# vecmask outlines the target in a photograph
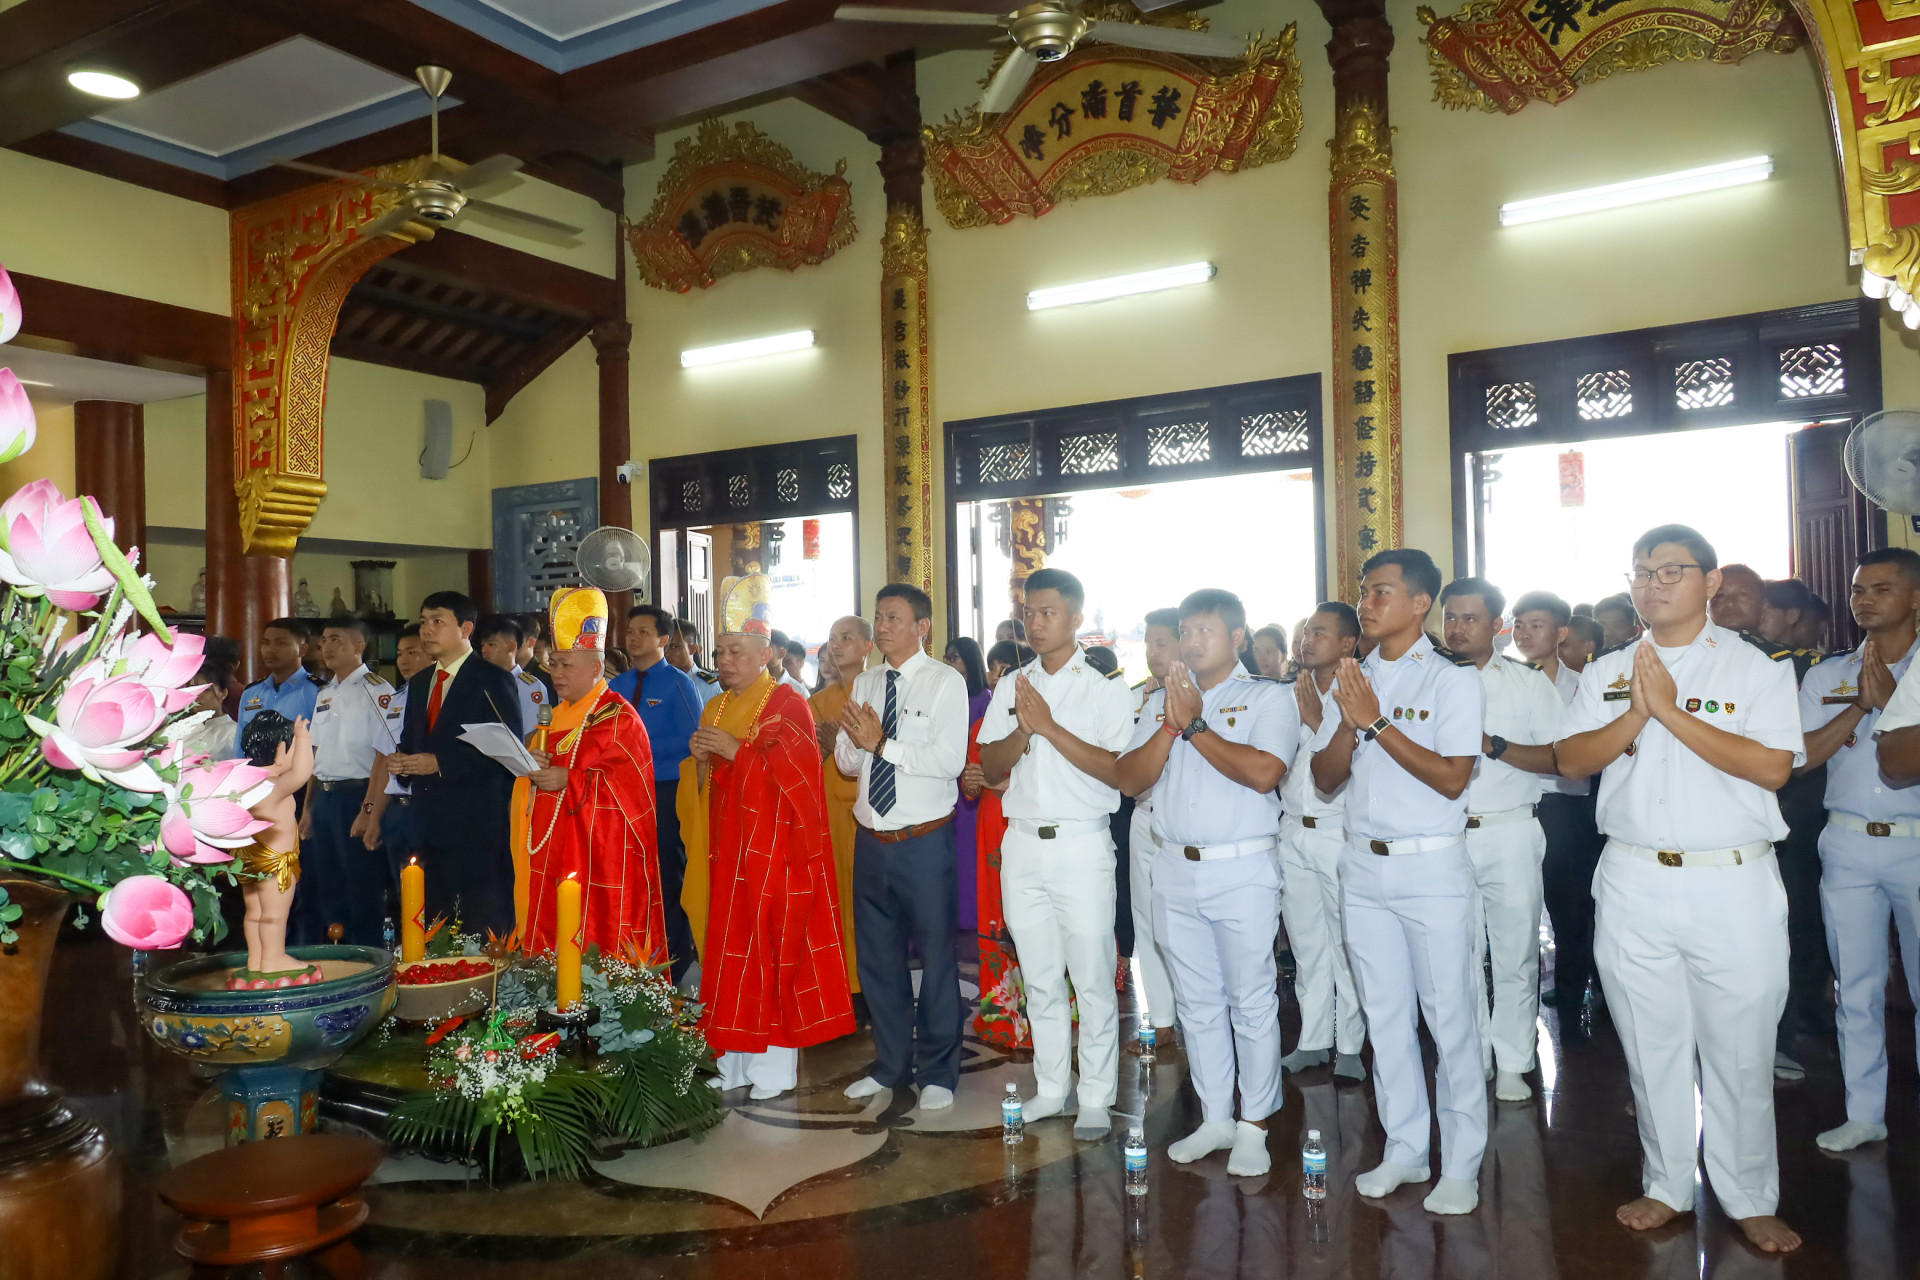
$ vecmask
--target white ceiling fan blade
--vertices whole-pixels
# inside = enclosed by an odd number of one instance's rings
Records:
[[[1238,57],[1247,51],[1247,42],[1244,38],[1170,27],[1099,20],[1088,23],[1088,37],[1111,44],[1196,57]]]
[[[1033,56],[1016,44],[993,76],[984,93],[979,106],[981,114],[996,114],[1008,110],[1015,104],[1027,85],[1037,64]]]
[[[479,212],[487,216],[576,237],[582,233],[582,229],[559,221],[498,204],[469,199],[463,207],[462,212]]]
[[[524,161],[511,155],[496,154],[474,164],[454,175],[454,179],[463,191],[471,192],[517,173],[524,165]]]
[[[374,176],[340,170],[291,159],[280,159],[270,162],[275,166],[319,175],[345,181],[400,190],[408,190],[408,184]]]
[[[847,5],[836,8],[834,18],[842,20],[914,25],[946,25],[991,27],[1003,25],[1003,19],[997,15],[969,13],[957,11],[912,9],[854,5]]]
[[[410,202],[402,201],[399,205],[375,220],[359,228],[359,233],[362,238],[370,239],[389,234],[416,217]]]

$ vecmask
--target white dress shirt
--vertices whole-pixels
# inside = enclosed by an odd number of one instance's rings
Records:
[[[1448,758],[1479,756],[1482,749],[1484,688],[1476,670],[1439,653],[1424,632],[1398,660],[1387,662],[1377,647],[1361,666],[1380,703],[1381,715],[1414,743]],[[1355,745],[1347,791],[1346,831],[1364,840],[1391,840],[1464,834],[1468,810],[1466,791],[1451,801],[1405,770],[1379,742],[1361,738]],[[1329,700],[1315,750],[1324,749],[1342,723],[1337,705]]]
[[[1277,791],[1257,792],[1223,775],[1191,741],[1176,740],[1155,787],[1153,831],[1159,843],[1176,847],[1219,845],[1278,834],[1281,808]],[[1298,710],[1289,686],[1248,674],[1237,662],[1228,676],[1202,694],[1202,715],[1211,733],[1227,741],[1249,745],[1289,764],[1299,736]],[[1144,745],[1165,727],[1165,689],[1153,692],[1135,728],[1128,750]]]
[[[1895,667],[1898,680],[1894,694],[1889,698],[1888,705],[1880,714],[1874,732],[1875,736],[1920,723],[1920,677],[1909,678]],[[1809,671],[1809,679],[1819,670],[1817,666]],[[1912,651],[1902,662],[1911,661]]]
[[[1130,688],[1130,695],[1136,699],[1133,715],[1136,730],[1147,713],[1148,704],[1153,700],[1155,691],[1147,689],[1147,685],[1152,682],[1151,678],[1138,683]],[[1136,807],[1151,809],[1153,787],[1148,787],[1134,798]]]
[[[1562,702],[1562,726],[1555,739],[1565,736],[1564,722],[1568,710],[1579,692],[1580,675],[1563,662],[1558,662],[1552,683]],[[1591,778],[1570,779],[1554,775],[1543,777],[1544,793],[1557,793],[1572,796],[1587,796],[1591,788]]]
[[[811,691],[806,687],[804,683],[794,677],[789,672],[782,671],[778,681],[795,692],[804,700],[808,700],[812,695]],[[876,705],[876,710],[880,709]]]
[[[1524,745],[1549,745],[1558,739],[1564,705],[1552,682],[1542,672],[1518,660],[1495,654],[1480,671],[1485,694],[1484,733]],[[1468,810],[1473,815],[1494,814],[1534,805],[1545,788],[1546,776],[1517,768],[1504,759],[1494,760],[1482,755],[1477,759],[1468,790]]]
[[[1868,712],[1828,761],[1825,806],[1830,811],[1841,812],[1873,823],[1920,820],[1920,789],[1891,787],[1881,778],[1874,738],[1886,729],[1900,727],[1901,721],[1887,722],[1896,713],[1895,700],[1911,683],[1905,677],[1920,646],[1919,641],[1888,668],[1899,683],[1885,710]],[[1860,653],[1856,651],[1832,656],[1807,670],[1800,692],[1800,712],[1804,731],[1810,732],[1824,726],[1855,701],[1859,693]],[[1906,723],[1920,723],[1920,698],[1909,693]]]
[[[1312,779],[1311,762],[1320,732],[1297,720],[1298,704],[1296,700],[1297,738],[1289,768],[1280,788],[1281,807],[1285,816],[1296,819],[1310,817],[1319,823],[1342,828],[1345,821],[1347,788],[1345,784],[1330,797],[1319,792]],[[1341,714],[1328,689],[1322,693],[1322,729],[1328,720],[1338,721]],[[1298,679],[1315,680],[1312,673],[1302,669]],[[1290,698],[1294,697],[1292,685],[1284,686]]]
[[[349,676],[332,678],[319,690],[311,731],[314,753],[314,776],[327,783],[370,777],[376,753],[391,751],[386,726],[387,706],[380,701],[394,692],[393,687],[362,663]]]
[[[895,801],[887,815],[878,814],[869,800],[872,754],[859,747],[847,732],[837,734],[834,751],[836,766],[843,775],[860,777],[854,812],[857,821],[872,830],[889,831],[933,821],[951,814],[957,803],[956,781],[966,766],[969,727],[966,679],[951,667],[918,649],[898,668],[895,681],[896,733],[881,742],[879,756],[895,767]],[[848,698],[851,703],[864,703],[884,718],[887,679],[896,669],[887,661],[856,676]]]
[[[1721,850],[1788,835],[1774,792],[1716,769],[1690,750],[1657,721],[1649,720],[1628,750],[1602,771],[1597,806],[1598,828],[1606,836],[1639,846],[1682,853]],[[1793,664],[1775,661],[1735,632],[1707,622],[1688,646],[1659,653],[1675,681],[1681,709],[1718,728],[1792,754],[1794,767],[1806,762]],[[1639,645],[1653,643],[1649,635],[1593,660],[1582,673],[1579,693],[1563,724],[1563,738],[1599,729],[1629,711],[1634,657]]]
[[[1125,749],[1132,735],[1135,694],[1120,680],[1107,678],[1087,664],[1083,650],[1078,646],[1058,671],[1048,674],[1041,657],[1002,677],[982,721],[977,740],[983,747],[1011,736],[1018,728],[1014,705],[1018,674],[1024,674],[1047,704],[1055,721],[1065,730],[1096,748],[1117,752]],[[1049,743],[1036,735],[1013,767],[1002,804],[1005,817],[1033,822],[1074,822],[1106,817],[1118,809],[1121,793],[1077,769]]]

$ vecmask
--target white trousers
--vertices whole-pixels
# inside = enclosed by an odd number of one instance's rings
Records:
[[[1670,868],[1626,852],[1609,842],[1595,874],[1595,962],[1627,1060],[1643,1151],[1643,1193],[1684,1212],[1692,1208],[1700,1148],[1695,1119],[1696,1080],[1704,1113],[1706,1173],[1726,1214],[1735,1219],[1774,1213],[1779,1199],[1773,1075],[1775,1032],[1788,990],[1787,901],[1775,857],[1761,855],[1736,866]]]
[[[1152,810],[1136,808],[1131,817],[1129,857],[1130,899],[1135,941],[1135,957],[1138,962],[1148,1021],[1156,1028],[1170,1028],[1176,1024],[1176,997],[1165,956],[1158,939],[1155,922],[1153,864],[1158,847],[1152,831]]]
[[[1430,1113],[1417,1025],[1423,1013],[1438,1052],[1436,1088],[1444,1176],[1470,1182],[1476,1179],[1487,1139],[1487,1095],[1472,1004],[1475,990],[1472,935],[1474,879],[1464,843],[1436,851],[1381,857],[1352,842],[1342,856],[1340,870],[1347,948],[1374,1051],[1375,1095],[1386,1138],[1385,1160],[1412,1167],[1429,1166]]]
[[[1539,996],[1539,929],[1543,905],[1542,868],[1546,845],[1545,834],[1537,818],[1467,830],[1466,842],[1478,892],[1475,901],[1475,1008],[1484,1064],[1496,1062],[1500,1070],[1520,1074],[1536,1066],[1535,1028]],[[1491,1010],[1481,977],[1491,956]]]
[[[771,1047],[763,1052],[753,1053],[734,1051],[723,1053],[716,1060],[722,1089],[731,1089],[749,1085],[763,1089],[772,1089],[784,1092],[797,1088],[798,1048]]]
[[[1888,935],[1890,917],[1897,934],[1908,990],[1920,1004],[1920,838],[1874,837],[1830,825],[1820,833],[1818,845],[1822,860],[1821,897],[1828,947],[1838,981],[1837,1017],[1848,1121],[1884,1124],[1888,1074],[1886,1042],[1885,997],[1889,973]]]
[[[1295,964],[1295,993],[1300,1010],[1301,1026],[1297,1050],[1337,1049],[1340,1054],[1360,1054],[1365,1042],[1366,1024],[1359,1006],[1345,944],[1338,870],[1347,839],[1340,829],[1308,829],[1296,820],[1284,820],[1278,852],[1284,884],[1280,906]]]
[[[1036,1086],[1040,1096],[1065,1097],[1071,1081],[1073,1026],[1068,980],[1079,1005],[1079,1099],[1081,1106],[1110,1108],[1117,1100],[1117,1029],[1114,851],[1107,830],[1046,840],[1009,828],[1002,841],[1002,910],[1019,958],[1033,1040]]]
[[[1201,1103],[1205,1123],[1232,1123],[1237,1066],[1241,1120],[1261,1122],[1279,1108],[1281,1091],[1279,1008],[1274,951],[1279,919],[1280,879],[1270,850],[1216,861],[1193,862],[1176,851],[1162,850],[1155,866],[1155,923],[1166,952],[1177,998],[1190,1078]]]

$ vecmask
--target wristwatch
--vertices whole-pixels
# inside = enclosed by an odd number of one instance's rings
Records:
[[[1486,757],[1493,760],[1499,760],[1509,746],[1508,741],[1499,735],[1489,735],[1491,743],[1490,749],[1485,752]]]
[[[1190,742],[1196,737],[1208,731],[1209,727],[1206,721],[1200,716],[1196,716],[1185,728],[1181,734],[1182,738]]]
[[[1362,737],[1369,742],[1375,740],[1379,734],[1391,727],[1391,723],[1387,717],[1382,715],[1369,725],[1362,732]]]

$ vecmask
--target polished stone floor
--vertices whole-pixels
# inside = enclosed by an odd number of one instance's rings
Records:
[[[1777,1087],[1783,1212],[1807,1243],[1785,1260],[1753,1253],[1711,1206],[1653,1235],[1633,1235],[1613,1222],[1612,1207],[1637,1193],[1639,1158],[1621,1049],[1602,1010],[1588,1033],[1563,1034],[1553,1010],[1543,1010],[1537,1098],[1521,1105],[1490,1102],[1492,1128],[1476,1214],[1447,1220],[1425,1214],[1415,1187],[1374,1203],[1354,1196],[1351,1177],[1377,1161],[1382,1143],[1369,1086],[1335,1085],[1328,1067],[1290,1076],[1270,1135],[1274,1169],[1264,1180],[1229,1179],[1223,1153],[1183,1168],[1164,1159],[1164,1146],[1198,1121],[1179,1052],[1163,1053],[1151,1071],[1123,1058],[1120,1110],[1146,1115],[1151,1188],[1143,1203],[1122,1193],[1121,1127],[1105,1143],[1075,1143],[1064,1120],[1039,1123],[1016,1149],[1000,1141],[997,1101],[1008,1079],[1030,1088],[1028,1061],[970,1042],[956,1108],[920,1114],[909,1096],[848,1103],[839,1091],[868,1061],[864,1035],[804,1054],[800,1092],[765,1104],[731,1093],[727,1121],[702,1141],[622,1154],[582,1181],[488,1190],[463,1179],[457,1169],[417,1159],[389,1160],[369,1193],[374,1218],[359,1237],[368,1276],[381,1280],[673,1277],[1220,1277],[1369,1277],[1540,1280],[1581,1277],[1892,1280],[1920,1275],[1920,1141],[1912,1013],[1904,1003],[1890,1016],[1894,1058],[1889,1140],[1840,1159],[1817,1151],[1811,1137],[1843,1118],[1833,1037],[1800,1041],[1807,1079]],[[133,1019],[125,950],[71,934],[58,951],[45,1028],[50,1071],[111,1133],[129,1177],[124,1276],[184,1276],[169,1247],[174,1222],[149,1190],[156,1172],[219,1141],[204,1085],[152,1045]],[[1330,1196],[1312,1211],[1300,1193],[1299,1143],[1309,1126],[1328,1136]],[[1298,1021],[1283,985],[1287,1044]]]

